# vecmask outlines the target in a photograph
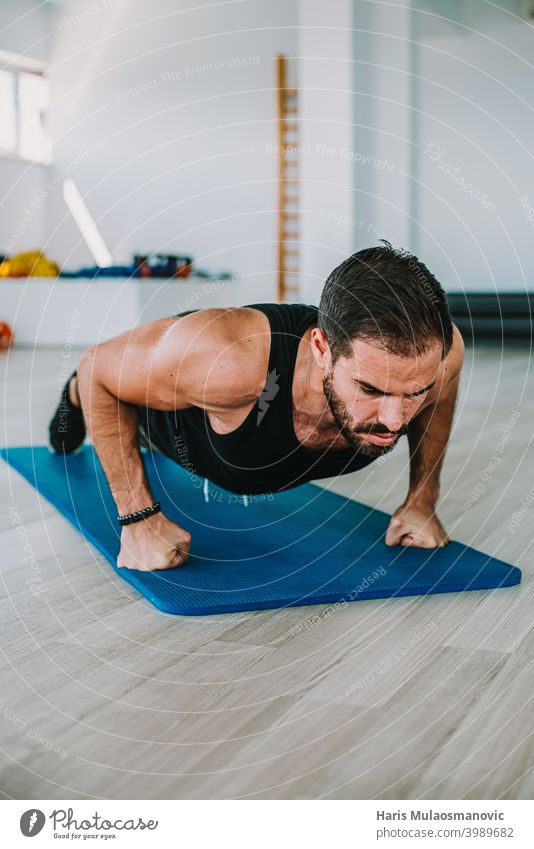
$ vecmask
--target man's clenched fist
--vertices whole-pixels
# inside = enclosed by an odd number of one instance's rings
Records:
[[[168,519],[161,512],[139,522],[123,526],[121,534],[121,546],[116,565],[121,568],[129,568],[143,571],[164,570],[182,566],[188,559],[191,542],[191,535],[178,525]]]

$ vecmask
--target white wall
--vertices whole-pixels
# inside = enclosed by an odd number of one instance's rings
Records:
[[[354,148],[364,149],[394,164],[393,172],[360,168],[354,175],[355,195],[354,218],[373,222],[386,236],[418,254],[448,290],[519,290],[533,287],[534,209],[534,190],[532,138],[534,126],[533,68],[534,26],[522,18],[522,0],[504,0],[498,5],[479,0],[415,0],[411,14],[403,0],[385,4],[354,0],[354,84],[356,109]],[[362,245],[360,234],[354,234],[354,250]]]
[[[422,1],[416,19],[418,38],[422,45],[419,50],[418,176],[420,180],[418,211],[420,224],[416,246],[449,289],[498,290],[534,288],[534,220],[529,222],[519,200],[525,192],[534,208],[534,152],[532,142],[534,127],[534,27],[520,16],[524,4],[508,0],[494,5],[477,0],[466,4]],[[472,186],[468,190],[457,182],[460,177]],[[435,14],[450,17],[452,22],[441,21]],[[440,147],[425,153],[427,146],[432,143]]]
[[[44,201],[48,171],[47,167],[0,156],[0,253],[11,253],[39,248],[45,241],[47,233],[47,215]],[[50,48],[51,9],[48,5],[32,0],[1,0],[0,5],[0,49],[44,61],[48,59]]]
[[[251,0],[206,6],[199,0],[155,0],[149,4],[136,0],[42,3],[31,0],[4,0],[0,5],[0,48],[51,60],[54,106],[48,119],[54,139],[54,167],[50,169],[0,158],[0,250],[27,216],[16,250],[44,246],[51,257],[70,267],[93,262],[66,208],[54,178],[68,173],[76,180],[117,261],[128,261],[134,251],[162,250],[192,252],[200,264],[215,271],[228,268],[251,282],[250,300],[274,297],[276,250],[276,156],[266,151],[276,138],[273,56],[278,52],[298,56],[301,120],[300,143],[312,151],[301,155],[302,250],[300,259],[303,300],[317,301],[326,274],[346,255],[384,236],[418,253],[448,289],[532,289],[534,195],[531,136],[534,126],[533,67],[534,26],[522,19],[522,0],[503,0],[499,7],[480,0],[427,0],[380,2],[342,0],[330,5],[314,0]],[[209,67],[217,62],[230,62],[233,67]],[[36,203],[45,190],[46,204]],[[258,64],[243,64],[254,56]]]
[[[214,270],[229,269],[250,281],[250,301],[274,297],[276,250],[276,157],[266,152],[266,145],[276,142],[274,56],[279,52],[294,54],[296,42],[296,2],[285,0],[212,3],[193,2],[104,0],[86,6],[90,11],[82,20],[72,17],[81,7],[67,3],[57,4],[52,75],[54,107],[51,116],[56,173],[70,173],[82,192],[117,262],[128,261],[134,252],[166,251],[192,253],[199,265]],[[93,262],[68,215],[59,190],[51,192],[52,222],[48,251],[70,267]]]
[[[304,300],[317,302],[325,279],[333,268],[354,251],[375,244],[381,237],[406,246],[412,241],[414,226],[412,215],[413,189],[410,174],[413,157],[412,80],[411,17],[409,0],[387,5],[349,0],[328,4],[315,0],[301,0],[299,7],[301,135],[304,150],[301,156],[303,237],[301,287]]]
[[[351,217],[353,202],[352,167],[349,155],[353,148],[352,43],[351,36],[352,0],[339,0],[333,5],[319,0],[299,0],[299,60],[298,73],[300,130],[299,176],[302,181],[300,191],[301,220],[300,278],[301,300],[317,304],[326,277],[351,251],[352,236],[350,227],[343,222]]]
[[[352,172],[353,186],[353,246],[354,250],[376,244],[381,237],[394,243],[407,245],[413,238],[413,184],[411,178],[414,145],[413,141],[414,123],[413,103],[414,98],[411,0],[399,0],[389,5],[354,2],[353,29],[353,82],[354,92],[353,139],[354,159]]]

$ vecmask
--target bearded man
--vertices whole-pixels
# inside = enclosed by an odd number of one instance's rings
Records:
[[[191,544],[190,533],[164,516],[147,481],[141,448],[161,452],[190,471],[232,492],[247,495],[276,492],[314,480],[355,472],[392,450],[402,436],[407,435],[410,452],[410,472],[407,496],[392,516],[386,536],[387,545],[444,546],[449,539],[435,512],[441,468],[450,433],[464,352],[462,336],[451,320],[444,291],[425,265],[414,256],[387,243],[357,252],[338,266],[327,279],[318,307],[304,304],[255,304],[234,308],[212,308],[179,314],[143,325],[85,351],[63,391],[58,409],[50,425],[50,443],[56,453],[71,453],[81,446],[88,430],[115,499],[122,528],[118,566],[139,569],[169,569],[186,562]]]

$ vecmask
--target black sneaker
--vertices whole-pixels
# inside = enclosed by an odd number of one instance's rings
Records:
[[[49,438],[50,446],[56,454],[69,454],[79,449],[85,440],[86,428],[81,408],[71,404],[68,395],[68,388],[70,381],[76,373],[75,371],[70,377],[61,393],[59,404],[49,426]]]

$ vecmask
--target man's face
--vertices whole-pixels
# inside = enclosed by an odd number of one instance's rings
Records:
[[[329,347],[324,351],[323,370],[323,389],[332,414],[340,430],[349,444],[367,456],[376,458],[391,451],[401,435],[407,433],[407,425],[417,414],[427,397],[431,385],[436,381],[441,361],[442,348],[439,343],[427,354],[410,357],[400,357],[375,344],[355,339],[352,344],[352,356],[339,358],[333,367]]]

